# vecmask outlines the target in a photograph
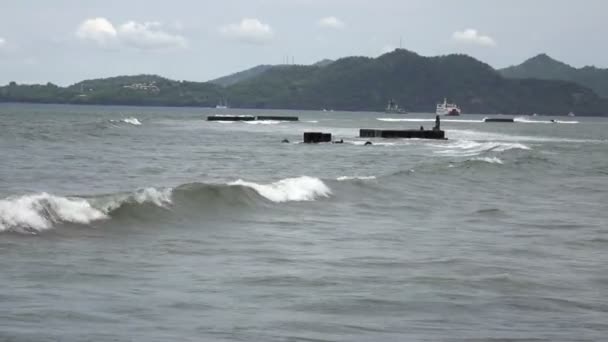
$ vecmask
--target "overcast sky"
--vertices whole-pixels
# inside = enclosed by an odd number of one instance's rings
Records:
[[[377,56],[398,46],[402,37],[402,47],[426,56],[465,52],[497,68],[519,63],[541,52],[578,67],[586,65],[608,68],[608,20],[608,1],[602,0],[460,0],[214,0],[87,0],[25,0],[15,1],[3,0],[0,9],[0,84],[16,81],[20,83],[49,82],[65,85],[84,79],[128,74],[153,73],[179,80],[205,81],[260,64],[278,64],[291,55],[297,64],[309,64],[325,58],[334,59],[350,55]]]

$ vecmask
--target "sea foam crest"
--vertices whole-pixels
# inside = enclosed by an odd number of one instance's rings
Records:
[[[29,231],[39,231],[50,229],[55,223],[62,222],[71,222],[81,224],[87,224],[93,221],[104,219],[108,217],[106,213],[99,209],[92,207],[88,201],[78,198],[71,198],[56,196],[46,193],[39,193],[41,194],[28,195],[0,200],[0,231],[12,230]]]
[[[36,233],[52,228],[55,224],[62,223],[88,224],[97,221],[110,218],[110,213],[126,203],[151,203],[160,207],[165,207],[171,203],[171,189],[165,189],[145,188],[130,194],[109,196],[92,199],[87,199],[75,197],[63,197],[50,194],[45,192],[17,197],[11,197],[0,200],[0,231],[10,231]]]
[[[132,125],[139,126],[143,124],[136,118],[134,117],[128,117],[118,120],[109,120],[110,122],[115,123],[124,123]]]
[[[480,161],[492,164],[504,164],[503,162],[500,158],[496,157],[476,157],[471,159],[472,160],[476,161]]]
[[[358,180],[374,180],[377,178],[374,176],[341,176],[336,178],[337,181],[341,181]]]
[[[138,126],[143,124],[136,118],[134,117],[129,117],[121,120],[122,122],[133,125],[137,125]]]
[[[278,203],[292,201],[311,201],[321,197],[328,197],[332,194],[330,188],[326,185],[320,179],[306,176],[285,179],[269,184],[261,184],[240,180],[227,184],[233,186],[244,186],[254,189],[257,193],[271,201]]]
[[[481,142],[465,140],[460,140],[452,143],[436,146],[443,149],[435,152],[435,153],[449,156],[472,156],[487,152],[502,152],[513,149],[530,150],[530,147],[524,144],[513,142],[494,142],[490,141],[486,142]]]

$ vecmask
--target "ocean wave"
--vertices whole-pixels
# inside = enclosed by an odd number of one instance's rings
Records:
[[[38,193],[40,194],[27,195],[0,200],[0,232],[5,231],[27,232],[31,233],[46,230],[52,228],[54,224],[62,222],[71,222],[81,224],[87,224],[94,221],[108,218],[107,213],[99,209],[94,208],[86,199],[55,196],[47,193]]]
[[[137,118],[133,117],[128,117],[118,120],[113,120],[115,119],[110,120],[110,122],[115,123],[124,123],[132,125],[139,126],[143,124]]]
[[[341,181],[358,180],[375,180],[376,178],[376,176],[341,176],[336,178],[337,181]]]
[[[504,164],[502,160],[500,158],[496,157],[476,157],[471,159],[473,161],[479,161],[488,163],[493,164]]]
[[[92,196],[58,196],[44,192],[42,193],[10,197],[0,200],[0,232],[11,232],[35,234],[50,229],[59,224],[69,224],[88,225],[97,221],[109,220],[119,217],[128,216],[149,217],[154,209],[162,210],[162,213],[187,211],[193,208],[198,212],[202,207],[212,211],[221,206],[232,208],[239,205],[247,205],[263,199],[276,203],[295,201],[310,201],[331,195],[331,190],[321,179],[303,176],[295,178],[286,178],[270,184],[262,184],[240,180],[224,184],[191,183],[172,188],[145,188],[129,193],[122,193]]]
[[[247,124],[256,125],[274,125],[286,122],[288,121],[270,120],[254,120],[250,121],[241,121]]]
[[[269,200],[278,203],[292,201],[310,201],[320,197],[328,197],[332,194],[330,188],[325,185],[321,179],[311,177],[303,176],[296,178],[287,178],[271,184],[261,184],[239,180],[228,184],[232,186],[242,186],[252,188],[259,194]]]
[[[532,120],[526,117],[517,117],[513,119],[515,120],[513,121],[520,123],[526,123],[547,124],[552,124],[556,123],[563,124],[578,124],[579,122],[580,121],[568,120]]]
[[[376,120],[387,122],[435,122],[436,118],[376,118]],[[481,123],[484,121],[483,120],[461,119],[441,119],[441,122],[464,123]]]
[[[583,139],[577,139],[557,137],[541,136],[530,136],[514,135],[499,133],[482,131],[472,130],[453,130],[449,129],[445,131],[451,140],[483,141],[490,142],[496,141],[503,142],[565,142],[588,143],[595,143],[602,142],[601,140]]]
[[[473,156],[488,152],[502,152],[514,149],[526,150],[530,150],[531,148],[525,144],[513,142],[481,142],[465,140],[458,140],[458,141],[446,144],[438,145],[433,145],[433,147],[440,148],[442,149],[434,152],[434,153],[442,155],[455,157],[460,156]]]

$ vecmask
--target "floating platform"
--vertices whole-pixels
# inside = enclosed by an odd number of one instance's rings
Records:
[[[432,130],[392,130],[370,129],[360,129],[360,138],[408,138],[431,139],[436,139],[445,140],[445,131],[436,129]]]
[[[295,116],[258,116],[257,115],[256,120],[264,120],[283,121],[299,121],[299,118]]]
[[[485,117],[484,122],[491,123],[513,123],[515,122],[514,118],[486,118]]]
[[[314,143],[331,142],[332,140],[332,134],[330,133],[314,132],[305,132],[303,136],[303,142],[306,143]]]
[[[207,117],[207,121],[254,121],[255,117],[254,116],[246,115],[212,115]]]

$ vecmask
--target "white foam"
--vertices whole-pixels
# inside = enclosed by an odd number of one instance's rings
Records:
[[[552,124],[556,123],[563,124],[576,124],[580,123],[578,121],[574,121],[550,120],[532,120],[526,117],[518,117],[514,118],[514,121],[520,123],[526,123],[547,124]]]
[[[51,229],[55,224],[62,223],[88,224],[99,220],[108,219],[111,212],[125,203],[133,202],[141,204],[147,202],[163,208],[171,202],[172,189],[163,189],[147,188],[139,190],[134,193],[103,198],[89,199],[74,197],[65,197],[57,196],[43,192],[43,193],[8,198],[0,200],[0,232],[8,230],[12,231],[33,233]]]
[[[374,180],[377,178],[374,176],[341,176],[336,179],[336,180],[340,181],[359,180]]]
[[[376,145],[377,146],[393,146],[397,145],[397,143],[391,142],[385,142],[377,141],[373,141],[372,144],[372,146]],[[349,142],[346,143],[349,143],[359,146],[364,146],[367,141],[353,141]]]
[[[143,124],[136,118],[134,117],[129,117],[120,120],[121,122],[129,124],[138,126]]]
[[[520,143],[512,142],[499,142],[493,141],[485,142],[481,142],[466,140],[458,140],[451,143],[439,145],[432,145],[433,147],[442,148],[434,153],[450,156],[474,156],[486,152],[502,152],[513,149],[530,150],[529,146]]]
[[[435,118],[377,118],[377,120],[381,121],[390,122],[435,122]],[[480,123],[484,121],[482,120],[459,119],[458,119],[441,119],[441,122],[464,123]]]
[[[88,201],[78,198],[69,198],[56,196],[45,193],[28,195],[0,200],[0,231],[12,230],[21,231],[25,231],[28,229],[35,231],[41,231],[49,229],[56,223],[61,222],[69,222],[81,224],[87,224],[93,221],[104,219],[108,217],[107,214],[100,210],[92,207]]]
[[[311,121],[306,121],[304,122],[311,123],[317,123],[320,121],[314,120],[309,120]]]
[[[594,140],[574,139],[557,137],[537,136],[528,136],[512,135],[490,132],[471,130],[447,130],[446,136],[447,134],[451,140],[455,139],[482,141],[520,142],[582,142],[580,143],[589,142],[596,142],[599,140]]]
[[[251,188],[270,201],[278,203],[292,201],[311,201],[321,197],[330,197],[331,191],[320,179],[306,176],[283,179],[274,183],[268,184],[261,184],[240,180],[227,184],[233,186],[243,186]]]
[[[473,158],[470,160],[481,161],[486,162],[492,164],[504,164],[502,160],[500,158],[496,157],[475,157],[477,158]]]
[[[242,121],[248,124],[257,125],[273,125],[282,123],[287,121],[271,120],[255,120],[251,121]]]

